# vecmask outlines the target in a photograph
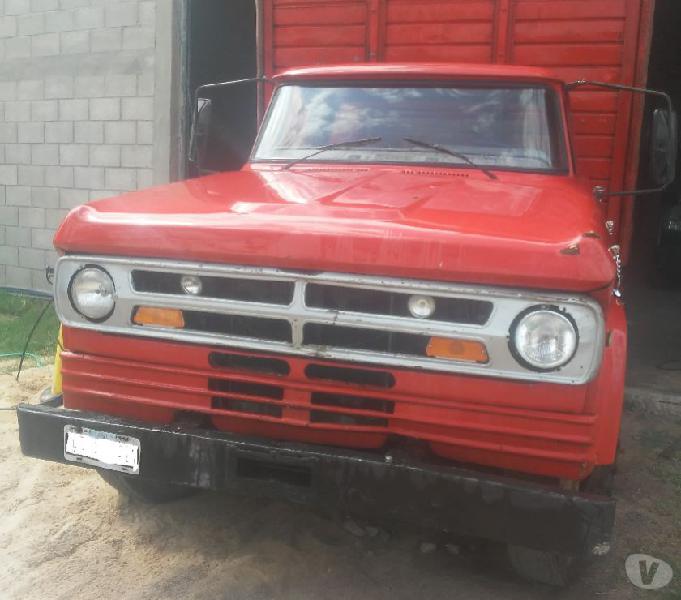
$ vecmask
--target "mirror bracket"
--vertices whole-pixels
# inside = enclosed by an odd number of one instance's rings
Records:
[[[621,91],[625,91],[656,96],[660,98],[665,102],[667,110],[670,116],[669,123],[670,133],[669,140],[676,140],[676,132],[673,128],[675,127],[675,119],[671,118],[674,113],[671,97],[667,93],[657,90],[625,85],[581,79],[564,85],[568,91],[579,87],[596,87]],[[672,174],[665,183],[658,187],[645,189],[612,192],[601,186],[596,186],[593,191],[594,195],[598,201],[602,202],[607,197],[616,196],[634,196],[660,192],[665,190],[674,180],[674,175]]]

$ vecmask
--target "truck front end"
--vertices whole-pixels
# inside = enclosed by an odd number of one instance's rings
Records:
[[[165,499],[195,488],[269,494],[340,510],[370,520],[393,520],[506,542],[517,569],[549,583],[565,578],[579,556],[607,553],[614,519],[614,502],[599,485],[615,461],[626,358],[626,325],[600,207],[573,172],[561,84],[542,72],[509,67],[375,66],[299,70],[280,77],[250,163],[238,173],[224,173],[94,203],[74,210],[58,231],[55,302],[63,327],[62,394],[48,405],[19,407],[21,444],[27,455],[98,468],[115,484],[151,499]]]

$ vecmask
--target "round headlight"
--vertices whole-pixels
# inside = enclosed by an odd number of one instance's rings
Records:
[[[553,307],[535,307],[519,315],[511,329],[511,349],[518,360],[530,369],[539,370],[554,370],[568,363],[573,357],[576,351],[578,342],[578,332],[572,319],[564,313]]]
[[[409,298],[408,305],[409,310],[412,315],[417,318],[428,318],[432,316],[435,311],[436,307],[435,299],[429,296],[415,295]]]
[[[201,279],[197,276],[191,275],[184,275],[181,279],[181,286],[184,292],[189,295],[200,295],[202,291],[202,283]]]
[[[69,295],[73,308],[80,314],[89,320],[97,322],[102,321],[109,317],[113,311],[115,303],[114,298],[115,289],[113,281],[109,274],[101,267],[89,266],[78,271],[73,277],[69,286]]]

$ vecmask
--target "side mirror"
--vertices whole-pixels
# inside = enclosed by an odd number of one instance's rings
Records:
[[[213,105],[212,100],[204,98],[197,98],[195,111],[191,129],[189,159],[194,163],[199,174],[203,173],[202,165],[206,165],[206,153],[213,120]]]
[[[671,183],[675,179],[678,142],[677,114],[667,109],[657,109],[653,110],[650,140],[650,176],[655,186],[663,187]]]

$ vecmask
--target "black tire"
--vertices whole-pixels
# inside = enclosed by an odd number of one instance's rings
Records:
[[[98,470],[99,474],[108,484],[117,489],[120,494],[127,496],[148,504],[158,504],[171,502],[185,498],[195,494],[196,490],[189,487],[158,482],[137,476],[133,476],[109,470]]]
[[[575,579],[579,569],[579,560],[574,556],[537,550],[525,547],[509,545],[507,551],[512,566],[516,573],[527,580],[552,586],[561,587],[567,586]]]

